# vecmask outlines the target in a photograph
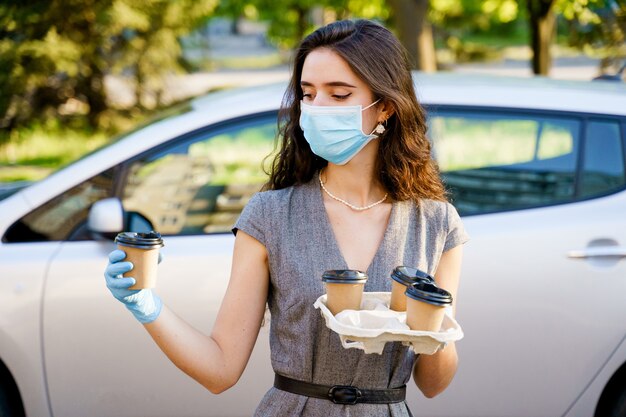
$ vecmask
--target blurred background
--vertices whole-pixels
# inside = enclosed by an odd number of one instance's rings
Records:
[[[36,180],[105,143],[119,133],[134,128],[177,103],[206,92],[243,85],[268,83],[288,78],[291,55],[299,40],[317,27],[341,18],[374,18],[396,33],[410,54],[414,68],[423,71],[479,72],[497,75],[540,76],[586,81],[599,76],[621,76],[626,55],[626,0],[238,0],[90,0],[4,1],[0,5],[0,184]],[[386,58],[374,55],[372,61]]]

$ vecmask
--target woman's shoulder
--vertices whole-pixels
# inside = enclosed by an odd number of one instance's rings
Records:
[[[455,223],[461,219],[454,205],[447,201],[428,199],[419,199],[419,210],[422,216],[423,216],[429,220],[440,223],[446,226],[450,226],[451,223]]]
[[[452,205],[447,201],[438,200],[425,198],[419,200],[418,205],[421,211],[426,215],[435,216],[439,216],[446,215]]]
[[[245,205],[236,222],[233,229],[234,234],[239,229],[254,237],[268,247],[272,234],[270,231],[274,230],[277,223],[277,219],[284,218],[286,212],[285,203],[289,201],[289,196],[294,191],[288,188],[277,190],[259,191],[253,194]]]
[[[298,191],[299,186],[296,185],[280,189],[260,191],[254,194],[247,205],[261,205],[270,209],[276,209],[288,205],[292,198],[294,193]]]

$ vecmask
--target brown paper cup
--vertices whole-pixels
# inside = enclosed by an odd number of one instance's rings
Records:
[[[159,248],[143,249],[125,246],[118,244],[118,248],[126,253],[125,261],[130,261],[133,265],[133,269],[128,272],[123,274],[124,277],[134,277],[137,283],[128,289],[144,289],[155,288],[157,275]]]
[[[391,299],[389,309],[396,311],[406,311],[406,301],[405,292],[408,287],[420,283],[434,283],[434,278],[427,273],[416,268],[408,266],[397,266],[392,272],[390,276],[392,283]]]
[[[362,283],[355,284],[347,283],[327,283],[326,284],[327,300],[326,305],[334,316],[345,309],[360,310],[361,302],[364,289],[364,284]]]
[[[411,330],[429,331],[436,332],[440,330],[443,321],[445,310],[445,306],[438,306],[421,301],[406,297],[407,324]]]
[[[393,280],[392,281],[392,287],[390,305],[390,309],[396,311],[406,311],[407,307],[407,304],[405,292],[407,287],[404,285]]]

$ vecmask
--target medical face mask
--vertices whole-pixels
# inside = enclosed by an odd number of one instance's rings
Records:
[[[364,108],[360,105],[352,106],[312,106],[301,102],[301,113],[299,122],[305,138],[315,154],[334,164],[343,165],[349,161],[377,135],[362,133],[362,112],[368,108],[376,104],[378,100]]]

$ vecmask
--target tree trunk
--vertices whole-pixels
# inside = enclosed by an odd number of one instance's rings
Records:
[[[94,127],[99,126],[100,122],[100,117],[105,110],[107,110],[106,95],[104,84],[104,75],[98,68],[90,78],[89,83],[91,87],[88,91],[87,99],[89,106],[89,111],[88,118],[90,125]]]
[[[392,10],[395,26],[398,32],[398,36],[401,42],[407,50],[410,58],[412,67],[427,72],[433,72],[437,70],[436,63],[436,59],[432,28],[428,20],[429,0],[389,0],[389,5]]]
[[[548,75],[551,67],[551,58],[550,49],[554,36],[556,21],[555,15],[552,9],[555,0],[527,0],[527,6],[529,14],[529,19],[531,39],[531,45],[533,53],[532,64],[533,73],[537,75]]]
[[[296,38],[298,43],[303,39],[307,29],[308,25],[308,20],[307,22],[308,14],[310,9],[304,7],[296,6],[295,10],[296,10],[298,16],[297,23],[297,31]]]
[[[141,110],[145,110],[146,108],[143,103],[143,99],[145,91],[144,90],[144,80],[143,73],[139,66],[137,61],[134,66],[135,84],[135,92],[134,90],[135,98],[135,106]]]
[[[86,62],[89,67],[89,74],[79,80],[76,86],[76,90],[77,96],[83,96],[89,106],[89,111],[87,115],[87,118],[89,125],[95,128],[99,127],[100,117],[105,110],[107,110],[106,93],[104,86],[104,72],[93,62]]]

